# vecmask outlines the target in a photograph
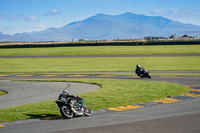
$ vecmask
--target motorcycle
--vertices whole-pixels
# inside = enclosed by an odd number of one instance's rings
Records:
[[[135,72],[139,77],[144,78],[149,78],[150,80],[151,76],[149,73],[149,71],[148,71],[142,67],[139,66],[141,65],[136,65],[136,69]]]
[[[68,91],[63,91],[59,96],[58,100],[56,102],[59,108],[60,108],[60,112],[63,117],[63,118],[68,119],[70,119],[76,116],[81,116],[86,115],[84,116],[89,116],[91,115],[91,111],[87,106],[83,104],[83,100],[79,97],[72,95],[70,95],[66,92]]]

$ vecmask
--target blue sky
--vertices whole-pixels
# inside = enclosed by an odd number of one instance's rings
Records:
[[[99,13],[102,13],[110,15],[119,15],[127,12],[131,12],[137,14],[152,16],[160,16],[177,21],[184,23],[189,23],[200,26],[200,10],[199,6],[200,4],[200,0],[0,0],[0,31],[4,34],[8,34],[12,35],[16,33],[28,32],[37,31],[41,31],[47,29],[51,27],[61,27],[70,23],[74,21],[79,21],[95,15]]]

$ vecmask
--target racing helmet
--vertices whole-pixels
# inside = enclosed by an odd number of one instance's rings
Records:
[[[137,63],[136,67],[140,67],[139,63],[138,65]]]
[[[67,90],[63,90],[61,94],[66,95],[68,95],[68,91]]]

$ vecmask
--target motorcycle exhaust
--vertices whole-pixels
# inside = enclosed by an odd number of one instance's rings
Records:
[[[76,115],[77,111],[72,107],[71,108],[71,109]]]

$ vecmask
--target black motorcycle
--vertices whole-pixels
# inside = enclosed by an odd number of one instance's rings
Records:
[[[150,80],[151,76],[149,73],[150,72],[145,70],[147,69],[145,69],[139,65],[136,65],[136,69],[135,72],[139,77],[144,78],[149,78]]]
[[[84,104],[83,100],[79,97],[72,95],[70,95],[66,92],[68,91],[63,91],[59,96],[58,100],[56,102],[59,108],[60,108],[60,112],[62,116],[66,119],[70,119],[76,116],[81,116],[85,115],[86,116],[90,116],[91,114],[91,110],[85,105]]]

